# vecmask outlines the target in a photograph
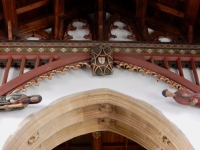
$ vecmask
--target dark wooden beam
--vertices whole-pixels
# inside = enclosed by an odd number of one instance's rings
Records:
[[[147,6],[147,0],[136,0],[136,16],[138,19],[137,26],[137,30],[138,30],[140,34],[137,35],[139,35],[138,40],[142,41],[146,41],[148,38],[148,30],[145,23],[146,12]]]
[[[166,6],[152,1],[148,1],[148,5],[162,11],[173,15],[178,17],[183,18],[184,17],[184,13],[175,9],[171,8]]]
[[[71,7],[70,9],[66,9],[64,14],[59,16],[60,18],[65,19],[73,18],[73,20],[76,16],[78,19],[78,17],[86,15],[93,12],[94,10],[94,3],[92,2],[87,2],[83,4],[80,4],[82,5],[76,3],[76,5]],[[72,7],[76,7],[76,9],[74,8]]]
[[[193,43],[193,26],[190,25],[188,29],[187,35],[187,39],[189,43]]]
[[[195,21],[196,21],[199,10],[200,0],[190,0],[188,1],[186,6],[187,6],[184,17],[184,22],[182,28],[183,32],[186,33],[190,30],[189,29],[190,25],[193,29],[194,27]]]
[[[16,35],[19,36],[27,33],[33,31],[43,28],[44,28],[44,29],[48,27],[52,24],[53,24],[54,20],[54,16],[52,15],[50,15],[39,19],[37,19],[31,22],[20,26],[18,30]]]
[[[105,7],[106,6],[105,10],[106,8],[106,12],[113,14],[117,13],[115,14],[120,14],[120,16],[124,16],[129,17],[135,20],[139,19],[137,18],[135,12],[132,10],[130,10],[120,5],[107,1],[104,3],[106,3]]]
[[[17,14],[21,14],[28,11],[41,7],[50,3],[50,0],[42,0],[44,1],[37,2],[30,5],[28,5],[24,7],[19,8],[16,10]]]
[[[102,139],[101,132],[97,131],[92,133],[93,135],[93,150],[102,150]]]
[[[53,32],[54,36],[54,39],[57,40],[59,39],[59,30],[60,26],[59,23],[60,23],[59,19],[59,15],[60,15],[64,14],[65,8],[65,0],[56,0],[52,1],[54,2],[54,21],[55,19],[54,24]]]
[[[154,30],[157,30],[167,33],[177,36],[180,36],[181,34],[180,29],[174,26],[164,23],[161,22],[156,20],[153,18],[146,17],[146,22],[147,26]]]
[[[95,40],[105,40],[106,36],[105,38],[105,25],[106,17],[106,13],[104,9],[104,0],[95,0],[97,1],[96,4],[96,8],[94,14],[95,30],[95,34],[94,36]]]
[[[16,8],[15,0],[2,0],[3,9],[5,24],[6,27],[8,27],[8,22],[11,21],[11,24],[13,31],[17,30],[18,26],[18,21],[17,17]]]

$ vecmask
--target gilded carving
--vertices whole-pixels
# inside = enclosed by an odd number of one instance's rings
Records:
[[[18,87],[11,92],[14,93],[21,91],[26,92],[27,88],[28,87],[33,85],[38,86],[39,86],[39,81],[41,81],[45,79],[46,78],[50,80],[52,79],[52,76],[58,73],[62,74],[63,75],[66,73],[64,72],[70,69],[72,69],[76,70],[82,67],[86,67],[90,68],[91,66],[88,61],[83,61],[85,62],[80,62],[75,64],[69,65],[65,65],[67,66],[61,67],[56,69],[41,75],[40,76],[33,79],[32,80],[25,83],[19,87]]]
[[[115,106],[108,104],[100,104],[99,107],[99,109],[101,112],[111,114],[115,112]]]
[[[39,134],[38,130],[35,134],[28,139],[28,145],[31,145],[36,142],[39,138]]]
[[[116,124],[116,120],[108,118],[99,118],[98,121],[99,125],[105,127],[114,127]]]
[[[168,83],[170,88],[185,89],[185,87],[178,83],[164,76],[162,76],[162,75],[155,72],[147,69],[145,68],[140,67],[135,65],[130,64],[118,61],[114,61],[114,64],[115,62],[117,68],[125,68],[132,72],[135,71],[141,72],[143,76],[144,75],[150,75],[154,76],[157,80],[157,82],[163,81],[167,83],[167,85]]]

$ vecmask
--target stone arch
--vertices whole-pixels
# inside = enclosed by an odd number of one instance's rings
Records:
[[[98,89],[79,93],[64,97],[52,103],[44,109],[28,117],[20,124],[20,128],[7,140],[4,146],[3,150],[12,150],[21,149],[25,150],[40,149],[51,149],[64,142],[77,136],[96,131],[111,131],[122,135],[138,143],[147,149],[156,150],[166,149],[171,150],[179,149],[184,150],[193,149],[193,148],[183,133],[157,110],[147,103],[129,96],[107,89]]]

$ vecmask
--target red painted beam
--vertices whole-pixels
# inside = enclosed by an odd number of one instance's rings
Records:
[[[19,72],[19,76],[23,74],[25,66],[26,60],[24,56],[21,61],[20,70]]]
[[[197,70],[194,60],[192,58],[191,62],[193,73],[195,80],[196,84],[199,85],[200,85],[200,84],[198,76]]]
[[[7,81],[8,76],[10,68],[11,68],[12,58],[10,57],[7,62],[6,67],[4,74],[3,81],[2,80],[2,85],[4,85]]]
[[[45,73],[60,67],[70,64],[74,63],[79,62],[90,59],[90,53],[68,53],[67,55],[63,55],[62,57],[63,58],[56,61],[53,61],[53,62],[36,68],[14,79],[0,87],[0,95],[4,95],[17,87],[18,87],[23,84]]]
[[[168,78],[178,83],[195,92],[200,93],[200,87],[196,85],[184,78],[168,70],[155,65],[144,60],[138,59],[134,57],[132,57],[127,53],[114,53],[113,56],[115,61],[121,61],[126,63],[136,65],[145,68],[149,70],[151,70]]]

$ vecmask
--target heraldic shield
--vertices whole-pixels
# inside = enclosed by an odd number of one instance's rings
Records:
[[[91,64],[93,75],[99,76],[110,75],[113,73],[113,69],[112,71],[113,65],[113,52],[112,52],[110,47],[107,47],[103,45],[98,45],[91,48]]]

